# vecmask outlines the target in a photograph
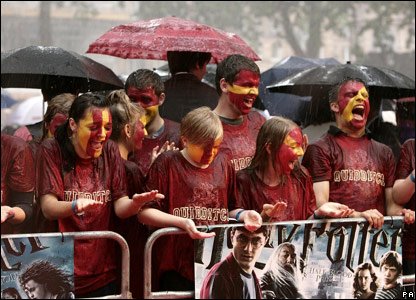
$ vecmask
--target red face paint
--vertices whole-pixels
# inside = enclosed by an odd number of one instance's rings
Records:
[[[144,136],[145,136],[145,132],[143,123],[139,120],[136,121],[133,136],[134,150],[139,150],[142,148]]]
[[[159,105],[159,99],[155,92],[154,88],[150,87],[145,89],[139,89],[135,87],[129,87],[127,93],[127,94],[132,102],[139,104],[144,108],[150,107],[152,106]]]
[[[302,143],[303,145],[303,138],[301,130],[299,128],[295,128],[290,131],[286,137],[284,142],[281,146],[278,152],[278,160],[280,163],[283,173],[289,175],[294,168],[295,164],[298,160],[298,156],[299,157],[303,155]]]
[[[102,149],[104,144],[109,138],[111,134],[112,128],[112,124],[111,115],[108,109],[99,108],[93,107],[90,111],[86,113],[86,116],[79,121],[79,127],[75,137],[81,157],[85,158],[89,158],[93,157],[96,158],[101,155]]]
[[[241,70],[237,75],[233,84],[228,87],[229,93],[229,99],[240,112],[244,115],[249,113],[258,95],[258,88],[260,81],[260,77],[257,73],[247,70]]]
[[[363,128],[366,124],[370,110],[369,96],[367,91],[363,83],[353,81],[349,81],[344,84],[340,89],[338,95],[338,101],[341,117],[355,128],[359,129]]]
[[[212,143],[210,143],[204,147],[190,143],[187,144],[186,149],[187,147],[187,152],[190,158],[196,163],[202,165],[208,165],[213,161],[217,154],[222,140],[223,139],[219,138]]]
[[[48,132],[47,137],[53,137],[56,130],[56,129],[66,121],[68,117],[65,115],[61,113],[56,113],[50,122],[48,128]]]

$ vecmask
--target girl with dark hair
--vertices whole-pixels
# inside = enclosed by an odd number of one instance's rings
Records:
[[[113,208],[116,215],[121,218],[126,218],[136,214],[144,203],[156,198],[164,198],[155,190],[141,194],[135,194],[131,199],[127,196],[125,168],[117,145],[112,141],[108,141],[112,130],[112,120],[108,101],[99,95],[87,93],[77,97],[71,107],[68,120],[58,128],[54,139],[48,139],[43,142],[38,150],[37,167],[37,193],[44,216],[51,220],[58,220],[59,231],[63,232],[86,231],[104,231],[113,229]],[[113,242],[107,239],[90,239],[92,240],[75,241],[74,255],[75,291],[76,297],[93,297],[114,294],[116,289],[115,284],[117,277],[116,267],[115,246]]]
[[[353,290],[353,295],[355,299],[374,299],[376,292],[378,288],[378,278],[376,274],[375,269],[372,263],[367,262],[359,265],[354,273]]]

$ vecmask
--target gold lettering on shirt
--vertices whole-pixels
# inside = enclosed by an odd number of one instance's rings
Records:
[[[346,169],[342,169],[344,170],[339,170],[334,172],[333,176],[334,180],[334,182],[341,182],[351,181],[356,182],[360,181],[363,182],[375,182],[376,184],[381,186],[385,186],[385,181],[384,174],[382,173],[377,172],[368,170],[360,170]]]
[[[95,201],[97,201],[101,203],[106,203],[111,201],[111,194],[110,190],[104,190],[100,191],[97,191],[92,193],[88,192],[72,191],[64,191],[64,201],[71,202],[76,199],[81,198],[91,199]]]
[[[228,209],[224,208],[211,208],[195,206],[187,207],[174,208],[172,214],[175,216],[201,221],[219,222],[228,222]]]

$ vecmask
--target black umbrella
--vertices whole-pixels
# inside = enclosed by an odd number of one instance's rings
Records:
[[[303,96],[312,96],[310,108],[308,113],[306,125],[311,124],[320,124],[331,121],[331,113],[329,108],[328,97],[329,90],[335,85],[346,78],[359,78],[363,80],[369,88],[371,110],[370,115],[376,113],[380,107],[381,99],[394,99],[411,96],[415,96],[415,85],[413,80],[402,74],[392,70],[388,69],[347,63],[342,65],[322,66],[308,69],[288,77],[273,85],[266,87],[270,92],[287,93]]]
[[[81,92],[106,90],[110,90],[123,88],[123,83],[109,68],[85,56],[57,47],[29,46],[30,47],[21,48],[2,53],[1,58],[1,87],[43,88],[47,82],[52,82],[61,81],[72,85]]]
[[[273,85],[267,86],[267,89],[272,92],[288,93],[303,96],[328,95],[330,88],[346,78],[358,78],[363,80],[369,88],[370,98],[375,98],[379,99],[384,98],[396,99],[415,95],[415,81],[406,76],[393,70],[385,68],[380,68],[362,65],[357,65],[348,63],[343,65],[335,65],[315,67],[298,73],[288,77]]]
[[[271,115],[280,115],[289,118],[298,123],[301,124],[305,123],[310,104],[311,96],[300,97],[300,96],[274,92],[272,93],[265,88],[291,75],[316,66],[327,65],[332,65],[341,64],[335,58],[325,58],[319,59],[293,56],[289,56],[261,74],[261,82],[259,88],[259,95]]]

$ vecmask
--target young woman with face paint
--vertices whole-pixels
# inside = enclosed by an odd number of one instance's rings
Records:
[[[153,190],[148,193],[134,195],[132,199],[128,197],[124,165],[117,145],[112,141],[108,141],[112,130],[112,121],[108,102],[101,96],[87,93],[76,98],[69,112],[69,118],[63,125],[58,128],[54,139],[46,139],[38,149],[37,173],[37,191],[43,213],[47,219],[58,220],[59,230],[63,232],[80,231],[100,231],[113,229],[111,218],[113,208],[117,217],[124,218],[135,215],[144,203],[155,198],[164,197]],[[74,262],[75,284],[75,294],[80,297],[101,296],[115,293],[115,283],[118,273],[116,269],[115,245],[109,239],[92,239],[87,241],[75,241]]]
[[[136,163],[128,160],[128,155],[133,154],[141,149],[146,130],[143,125],[145,121],[145,110],[140,106],[131,102],[124,90],[115,90],[107,96],[110,106],[110,110],[112,118],[112,132],[110,138],[116,142],[125,166],[127,188],[129,197],[133,197],[134,193],[142,193],[145,180],[145,176],[142,171]],[[126,240],[129,246],[130,252],[130,288],[133,298],[143,298],[143,264],[144,246],[149,235],[146,227],[137,221],[137,216],[134,215],[126,219],[119,219],[115,220],[115,231],[121,234]]]
[[[236,171],[246,168],[250,163],[255,151],[256,138],[259,130],[265,119],[261,114],[251,109],[258,95],[258,88],[260,81],[260,72],[258,66],[251,60],[241,55],[230,55],[218,65],[216,73],[216,83],[217,91],[220,95],[218,104],[214,111],[220,118],[224,129],[224,138],[220,148],[220,152],[226,152],[229,156],[232,163]]]
[[[377,228],[381,228],[384,221],[384,215],[398,215],[405,214],[405,222],[412,222],[406,215],[402,208],[394,203],[392,197],[392,188],[394,181],[395,159],[391,149],[387,146],[373,140],[365,128],[370,110],[369,94],[366,85],[359,79],[347,78],[331,89],[329,96],[331,110],[335,115],[336,127],[331,126],[327,133],[316,142],[308,146],[302,164],[307,167],[313,178],[313,185],[318,207],[328,202],[335,202],[347,205],[356,211],[350,217],[365,217],[369,224]]]
[[[179,123],[163,118],[159,115],[159,109],[165,100],[164,85],[160,76],[151,70],[143,69],[139,69],[129,75],[125,84],[125,90],[131,101],[136,104],[141,106],[145,111],[144,121],[147,134],[144,138],[141,149],[136,149],[130,159],[138,165],[143,174],[147,174],[151,164],[158,155],[163,152],[169,150],[177,150],[177,147],[180,147]]]
[[[251,164],[248,168],[237,172],[237,185],[240,196],[236,207],[243,209],[252,209],[260,212],[265,221],[305,220],[313,215],[321,217],[343,217],[353,213],[347,206],[333,203],[317,209],[310,175],[305,168],[301,166],[298,160],[304,153],[303,149],[305,142],[300,128],[293,122],[282,117],[272,117],[262,125],[257,138],[256,151]]]
[[[155,267],[160,285],[159,290],[188,290],[194,288],[194,281],[193,242],[189,237],[196,239],[211,237],[214,233],[203,233],[196,230],[195,225],[227,224],[229,216],[235,217],[234,206],[237,195],[235,183],[235,173],[227,157],[218,151],[223,137],[221,122],[216,114],[207,107],[201,107],[190,112],[183,119],[181,125],[181,135],[184,149],[180,151],[170,151],[162,153],[155,161],[151,167],[146,185],[147,190],[158,188],[165,195],[166,199],[147,205],[139,214],[140,221],[149,225],[159,227],[174,226],[184,229],[190,236],[171,236],[158,239],[154,248],[158,251],[157,255],[158,261]],[[259,214],[253,211],[247,211],[238,218],[243,221],[248,230],[255,230],[261,226],[261,218]]]

